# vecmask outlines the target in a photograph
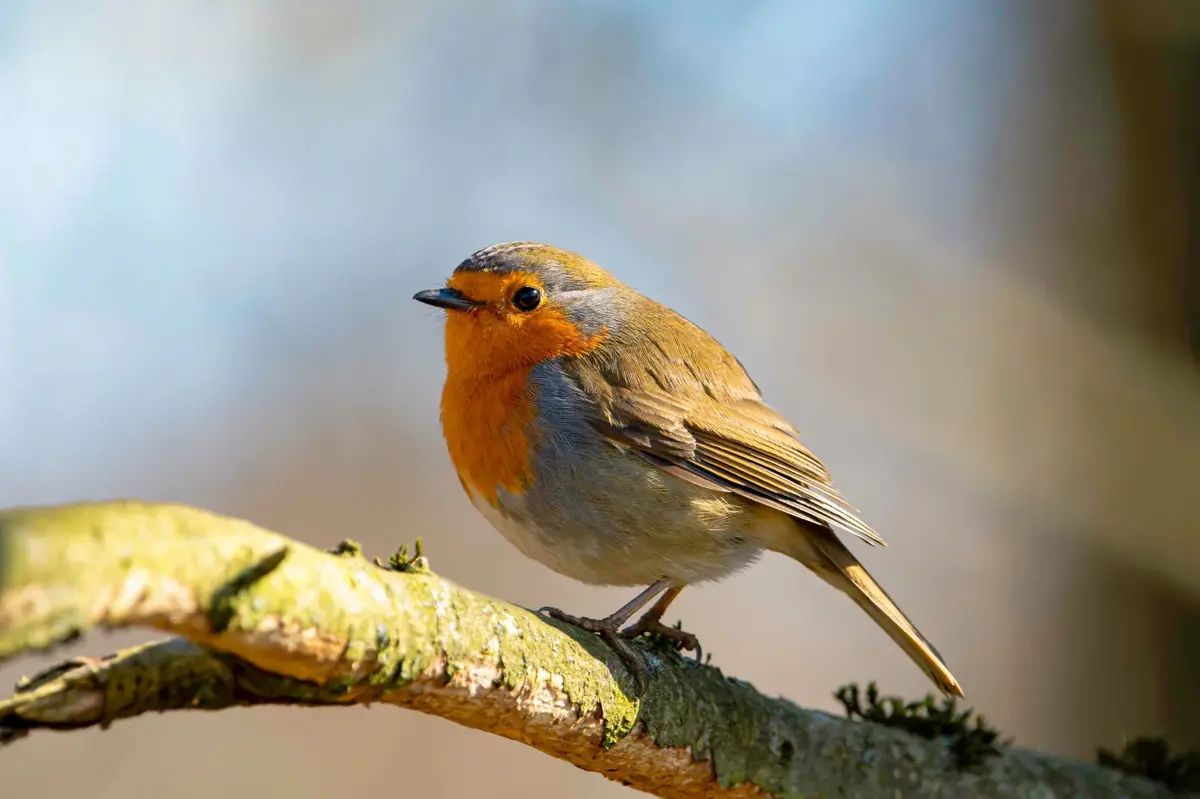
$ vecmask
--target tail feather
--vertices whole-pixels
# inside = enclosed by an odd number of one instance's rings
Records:
[[[782,552],[798,560],[855,601],[901,648],[944,693],[961,697],[964,692],[934,646],[925,638],[863,566],[830,530],[804,525],[799,534],[788,536],[785,546],[779,547]]]

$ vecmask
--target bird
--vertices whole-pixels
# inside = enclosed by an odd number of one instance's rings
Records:
[[[686,586],[718,580],[749,566],[765,550],[790,557],[845,594],[867,613],[946,695],[962,696],[962,688],[939,654],[839,538],[840,533],[877,546],[884,542],[834,487],[826,465],[802,443],[796,429],[768,404],[740,361],[697,325],[639,292],[580,254],[535,241],[514,241],[479,249],[460,263],[442,287],[417,292],[414,300],[445,310],[444,342],[446,370],[439,415],[451,462],[471,503],[519,552],[561,574],[587,584],[643,588],[633,599],[605,618],[586,618],[546,606],[541,613],[599,636],[613,648],[645,691],[648,667],[628,641],[647,633],[663,636],[682,649],[699,651],[697,636],[661,621],[669,606]],[[630,618],[651,605],[632,625]]]

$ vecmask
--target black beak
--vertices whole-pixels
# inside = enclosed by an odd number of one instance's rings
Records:
[[[423,290],[414,295],[413,299],[426,304],[450,310],[469,311],[482,306],[484,303],[469,299],[456,290],[448,288]]]

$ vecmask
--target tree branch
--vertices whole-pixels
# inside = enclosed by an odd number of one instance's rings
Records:
[[[663,797],[825,796],[1166,797],[1162,786],[1095,766],[1010,748],[975,772],[959,772],[945,745],[877,725],[850,722],[759,695],[751,686],[642,642],[654,677],[647,695],[639,701],[619,660],[599,640],[507,603],[475,594],[430,573],[421,560],[397,563],[399,571],[372,565],[352,545],[328,554],[250,524],[181,506],[117,502],[0,512],[0,659],[66,641],[92,626],[148,626],[184,637],[141,646],[101,660],[75,660],[18,685],[14,697],[0,702],[0,739],[10,740],[35,729],[66,729],[96,725],[152,711],[225,708],[233,705],[386,703],[416,709],[513,739],[589,770]]]

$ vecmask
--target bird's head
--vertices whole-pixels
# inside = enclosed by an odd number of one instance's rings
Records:
[[[452,374],[484,376],[524,369],[553,358],[585,354],[600,345],[611,330],[617,326],[624,311],[626,288],[606,271],[577,254],[537,242],[514,242],[490,246],[471,255],[456,268],[445,287],[418,292],[413,299],[446,310],[446,358]]]

